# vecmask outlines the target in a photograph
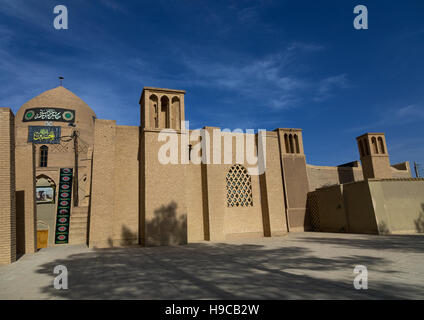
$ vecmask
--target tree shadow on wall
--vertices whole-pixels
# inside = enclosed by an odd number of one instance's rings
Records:
[[[385,221],[381,221],[380,223],[379,221],[378,228],[378,234],[383,235],[390,235],[391,233],[389,228],[388,227],[387,223]]]
[[[187,217],[185,213],[177,216],[177,205],[173,200],[168,206],[162,206],[154,211],[154,218],[146,222],[145,231],[146,229],[145,244],[148,246],[153,246],[176,245],[187,244]]]
[[[421,204],[422,210],[419,214],[418,218],[414,221],[416,229],[418,233],[424,233],[424,203]]]
[[[114,241],[113,239],[109,237],[107,241],[110,247],[133,246],[138,246],[139,244],[138,233],[136,232],[132,232],[128,227],[124,226],[122,226],[121,234],[121,238]]]

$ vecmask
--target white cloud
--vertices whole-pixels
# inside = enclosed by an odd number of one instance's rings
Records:
[[[424,119],[424,107],[420,106],[416,104],[412,104],[399,108],[387,109],[381,112],[380,111],[380,116],[377,122],[372,125],[381,127],[386,126],[405,125],[416,122],[423,121]]]
[[[24,22],[43,28],[52,28],[53,18],[54,17],[53,13],[54,3],[50,1],[52,5],[48,5],[48,2],[43,1],[40,5],[40,1],[8,0],[2,0],[0,7],[0,12],[4,14],[12,17],[17,18]]]
[[[412,104],[401,108],[396,111],[396,115],[400,118],[407,120],[408,119],[420,120],[424,119],[424,107],[416,105],[417,104]]]
[[[333,93],[336,89],[343,88],[347,88],[348,86],[348,82],[346,74],[342,74],[340,75],[332,76],[324,79],[320,81],[317,89],[317,93],[315,97],[314,96],[314,101],[320,102],[326,100],[331,97]]]
[[[194,86],[213,87],[230,91],[240,96],[260,102],[260,107],[266,107],[277,110],[292,108],[302,102],[308,101],[320,102],[331,98],[337,90],[348,87],[347,74],[334,75],[317,81],[306,76],[292,71],[297,63],[299,58],[297,54],[299,50],[322,50],[321,46],[298,43],[294,43],[281,52],[256,59],[247,59],[243,57],[237,57],[232,60],[220,61],[202,60],[195,55],[184,53],[181,60],[189,72],[189,84]]]
[[[128,13],[127,9],[123,6],[122,7],[122,2],[119,2],[115,0],[100,0],[101,3],[108,8],[109,8],[115,11],[119,11],[123,13]]]
[[[311,43],[295,42],[289,46],[288,49],[290,51],[296,50],[300,50],[308,52],[320,51],[325,50],[325,47],[317,44]]]
[[[375,121],[371,123],[366,123],[360,126],[349,128],[347,132],[354,132],[377,131],[384,131],[386,127],[402,126],[424,121],[424,106],[417,104],[410,104],[403,107],[395,108],[380,108],[377,112],[377,116]]]

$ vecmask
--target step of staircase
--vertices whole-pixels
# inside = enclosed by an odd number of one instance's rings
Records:
[[[87,244],[87,237],[88,231],[87,233],[88,223],[88,207],[76,207],[71,210],[70,225],[69,240],[69,244]]]
[[[87,225],[80,224],[74,225],[71,224],[70,231],[71,232],[87,232]]]
[[[79,217],[84,218],[82,217],[86,218],[88,217],[88,213],[75,213],[71,212],[71,217]]]
[[[87,232],[85,231],[81,232],[73,231],[72,233],[72,230],[69,234],[69,244],[86,244],[87,242]]]
[[[80,216],[76,215],[78,216],[71,215],[71,223],[75,222],[80,223],[87,223],[88,219],[88,217],[86,216]]]

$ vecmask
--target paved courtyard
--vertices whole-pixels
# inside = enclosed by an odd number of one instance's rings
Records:
[[[179,247],[92,249],[81,246],[68,246],[44,249],[35,254],[22,256],[16,263],[0,267],[0,299],[399,299],[424,299],[424,236],[383,236],[313,233],[294,233],[284,237],[241,240],[219,243],[197,243]],[[54,270],[55,265],[65,265],[69,272],[68,290],[57,290],[53,288]],[[353,284],[355,264],[368,267],[368,290],[355,290]]]

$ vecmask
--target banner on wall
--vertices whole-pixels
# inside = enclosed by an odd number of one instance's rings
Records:
[[[58,199],[56,221],[55,244],[68,244],[69,233],[70,219],[72,182],[73,168],[61,168],[60,171],[60,177]]]
[[[66,122],[73,123],[75,120],[75,111],[67,109],[60,108],[56,108],[42,107],[40,108],[35,108],[27,109],[23,117],[23,122],[40,121],[49,121]]]
[[[61,131],[61,127],[57,126],[29,126],[28,129],[28,142],[32,142],[38,144],[58,144],[60,143]]]
[[[54,203],[55,193],[55,191],[53,187],[36,187],[36,200],[37,204],[52,203]]]

